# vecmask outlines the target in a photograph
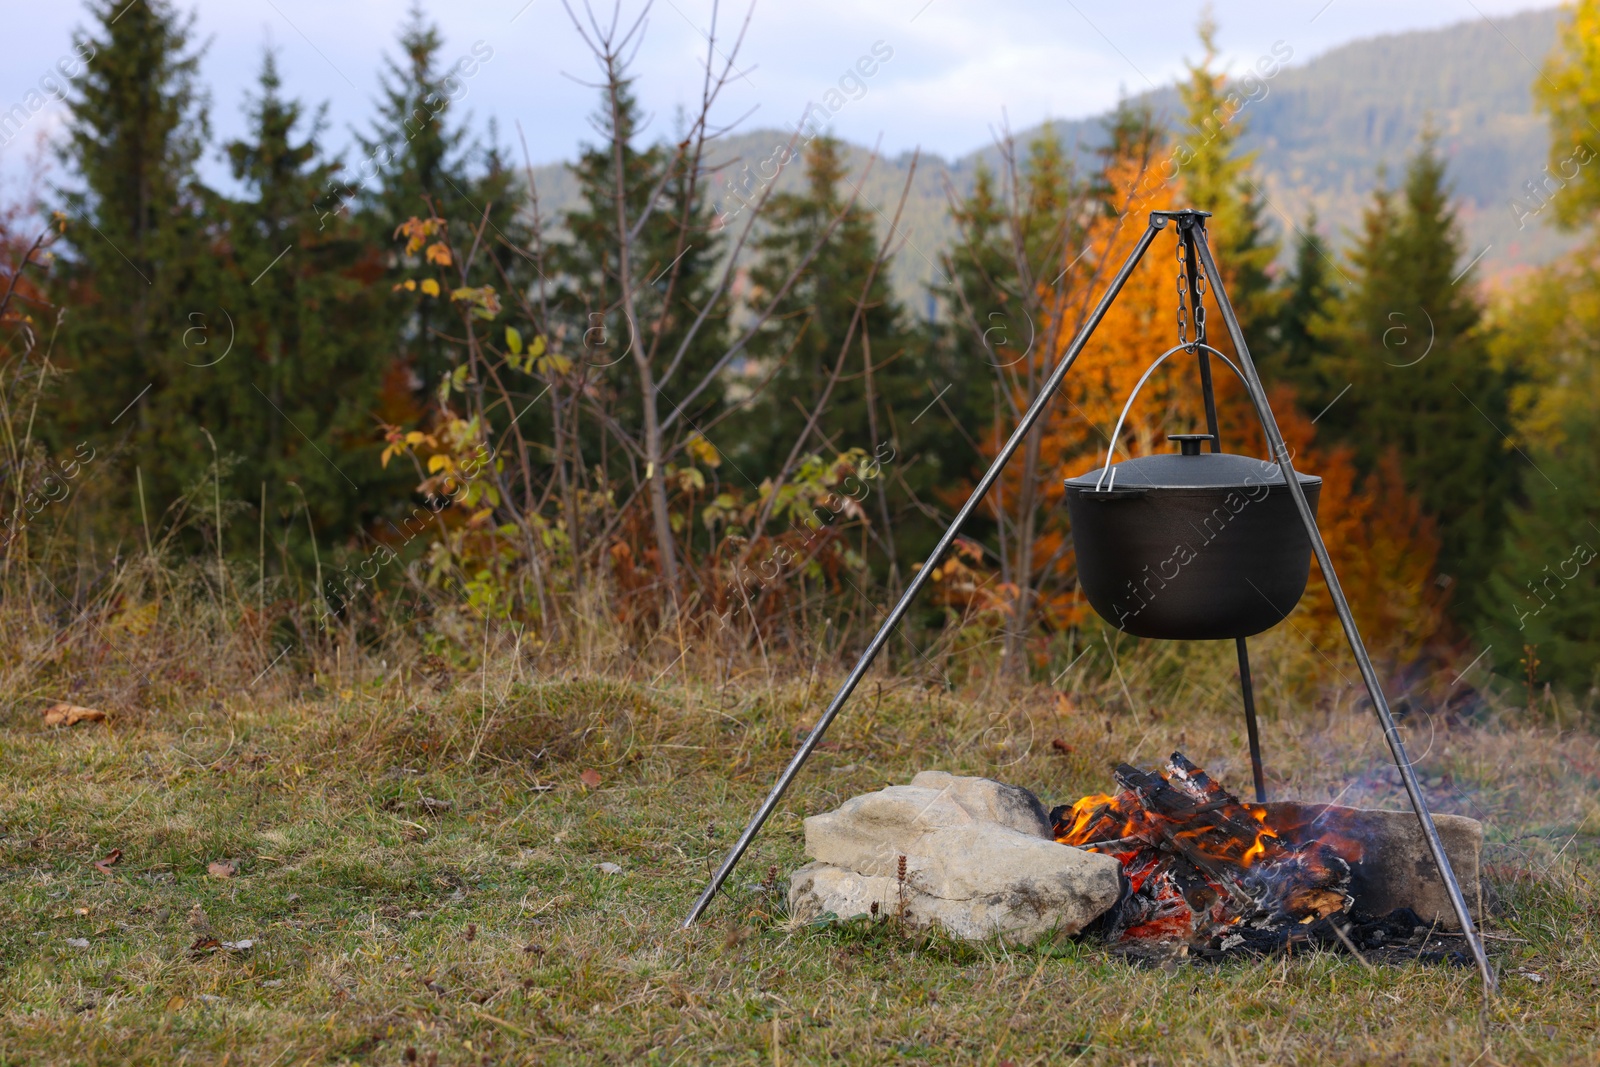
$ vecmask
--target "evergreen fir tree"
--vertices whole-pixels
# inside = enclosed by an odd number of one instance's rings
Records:
[[[1329,304],[1312,329],[1329,348],[1322,373],[1328,393],[1307,405],[1332,404],[1318,422],[1323,436],[1350,444],[1362,473],[1372,472],[1385,452],[1397,451],[1408,487],[1440,522],[1440,572],[1455,579],[1488,573],[1501,545],[1505,504],[1515,482],[1512,450],[1502,434],[1508,425],[1508,378],[1493,366],[1471,272],[1461,273],[1463,237],[1446,189],[1444,165],[1430,140],[1411,162],[1399,194],[1380,188],[1367,211],[1346,271],[1354,290]],[[1472,609],[1465,597],[1456,604],[1457,613]]]
[[[465,252],[480,225],[484,231],[470,275],[462,285],[506,287],[502,271],[518,285],[527,281],[526,228],[518,218],[514,178],[495,147],[484,148],[471,138],[465,120],[456,120],[455,103],[466,95],[465,72],[492,58],[492,49],[479,41],[451,66],[442,64],[443,39],[418,6],[413,6],[399,39],[400,59],[386,58],[377,118],[368,135],[358,137],[360,158],[344,179],[348,197],[356,202],[370,239],[391,250],[395,228],[409,218],[436,215],[449,221],[452,241]],[[440,334],[459,333],[457,314],[447,301],[418,301],[405,294],[394,295],[391,309],[405,324],[396,340],[422,385],[417,398],[426,401],[442,376],[454,368],[460,348]],[[391,282],[408,271],[398,256],[390,254]]]
[[[986,464],[980,446],[1013,426],[1019,397],[1031,395],[1048,372],[1050,323],[1045,320],[1055,298],[1047,293],[1082,255],[1088,242],[1088,215],[1097,209],[1115,215],[1110,189],[1079,179],[1055,135],[1047,132],[1029,143],[1015,175],[1003,181],[980,162],[971,193],[950,208],[958,237],[942,259],[942,273],[949,281],[934,290],[949,311],[929,352],[925,403],[939,391],[938,407],[920,421],[924,427],[938,416],[925,452],[929,460],[906,466],[905,476],[923,478],[916,490],[921,499],[941,499],[952,485],[974,479]],[[1128,109],[1120,107],[1107,132],[1114,145],[1138,136]],[[981,508],[971,521],[970,536],[985,539],[994,528],[992,513]],[[928,522],[923,537],[901,539],[902,544],[924,554],[942,531]]]
[[[1542,666],[1536,673],[1538,679],[1553,681],[1577,693],[1600,682],[1600,534],[1593,505],[1593,487],[1600,482],[1600,422],[1590,414],[1573,413],[1560,446],[1536,453],[1533,467],[1522,472],[1524,506],[1510,515],[1503,559],[1481,591],[1479,609],[1488,623],[1484,637],[1502,668],[1515,676],[1525,646],[1532,645]]]
[[[287,506],[298,498],[286,485],[298,484],[311,507],[316,528],[332,541],[349,540],[374,513],[374,501],[404,495],[395,470],[384,476],[377,463],[380,385],[393,354],[381,314],[387,288],[374,285],[382,252],[351,219],[319,210],[319,201],[339,166],[323,158],[317,140],[324,128],[321,110],[309,118],[300,102],[284,99],[273,56],[265,56],[258,95],[249,106],[249,137],[225,145],[234,178],[242,183],[250,196],[228,207],[233,268],[226,306],[232,309],[236,351],[203,373],[214,377],[202,401],[222,427],[217,442],[242,458],[233,475],[237,497],[254,502],[264,482],[269,496]]]
[[[721,247],[701,190],[683,162],[674,162],[670,146],[657,142],[641,148],[636,142],[642,135],[637,101],[624,81],[614,114],[604,96],[593,121],[602,136],[599,143],[585,145],[571,169],[580,189],[580,205],[566,212],[561,222],[571,239],[548,249],[557,284],[552,309],[572,348],[582,352],[583,371],[596,382],[619,425],[636,431],[642,424],[641,388],[634,352],[643,352],[651,365],[664,416],[681,410],[689,425],[697,425],[722,406],[723,384],[719,377],[691,400],[687,397],[726,350],[726,325],[719,313],[703,324],[679,360],[678,353],[693,323],[712,296]],[[624,322],[620,281],[614,153],[620,153],[624,178],[621,194],[629,220],[640,220],[653,194],[658,197],[632,248],[637,324]]]
[[[67,139],[61,153],[72,179],[62,194],[63,209],[71,221],[73,245],[59,274],[66,290],[58,300],[68,308],[60,340],[66,369],[60,423],[65,438],[89,441],[126,475],[109,480],[113,505],[132,513],[135,464],[140,467],[149,507],[156,515],[203,474],[212,461],[192,405],[200,383],[184,345],[195,315],[214,316],[219,304],[215,260],[219,236],[211,226],[219,201],[197,181],[194,168],[207,136],[206,103],[194,80],[200,54],[190,48],[191,23],[162,0],[132,5],[96,0],[89,9],[96,28],[75,38],[77,45],[93,49],[94,59],[73,83]]]
[[[1269,383],[1283,381],[1295,387],[1303,397],[1321,397],[1330,383],[1325,379],[1321,343],[1315,333],[1315,321],[1334,298],[1330,253],[1317,230],[1318,220],[1313,210],[1300,227],[1291,268],[1283,280],[1281,297],[1270,342],[1256,361]]]
[[[853,204],[801,272],[750,346],[753,375],[771,380],[749,406],[738,434],[758,476],[775,474],[827,390],[828,397],[806,450],[827,453],[858,447],[871,452],[886,436],[891,399],[922,391],[911,368],[899,358],[903,316],[884,268],[873,270],[879,242],[866,208]],[[756,244],[760,260],[751,272],[751,301],[764,309],[845,206],[842,190],[846,175],[839,142],[823,135],[806,146],[804,191],[771,195],[763,215],[766,231]],[[859,300],[862,312],[851,336]],[[827,389],[837,366],[838,381]]]
[[[1535,682],[1550,681],[1576,692],[1594,689],[1600,657],[1600,519],[1593,506],[1595,482],[1600,475],[1600,413],[1592,400],[1600,380],[1600,263],[1596,224],[1600,187],[1593,172],[1594,122],[1600,115],[1600,33],[1600,2],[1579,0],[1560,30],[1560,41],[1534,86],[1535,96],[1551,123],[1551,154],[1546,173],[1526,181],[1512,210],[1548,221],[1544,209],[1553,203],[1555,220],[1567,229],[1586,229],[1586,242],[1572,253],[1519,281],[1502,311],[1502,327],[1492,339],[1495,355],[1518,374],[1512,395],[1516,435],[1533,454],[1533,464],[1522,473],[1520,507],[1510,513],[1503,555],[1490,581],[1480,590],[1479,607],[1485,624],[1481,636],[1497,666],[1519,681],[1525,678],[1524,647],[1533,646]]]
[[[1265,222],[1265,200],[1251,174],[1257,154],[1238,151],[1238,142],[1248,125],[1241,113],[1243,98],[1228,89],[1226,75],[1215,69],[1217,23],[1206,13],[1198,29],[1204,53],[1201,63],[1188,65],[1189,79],[1177,87],[1186,111],[1186,129],[1181,131],[1174,149],[1187,205],[1213,213],[1207,224],[1212,251],[1227,281],[1228,293],[1248,340],[1257,336],[1259,327],[1271,326],[1279,299],[1269,272],[1279,249]],[[1233,349],[1219,320],[1209,327],[1210,344],[1230,353]]]

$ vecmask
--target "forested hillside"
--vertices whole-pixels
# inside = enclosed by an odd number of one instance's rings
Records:
[[[1240,149],[1258,153],[1258,171],[1275,227],[1284,232],[1314,209],[1324,234],[1340,245],[1343,227],[1353,227],[1382,167],[1397,175],[1429,126],[1437,131],[1472,256],[1492,245],[1480,266],[1490,280],[1553,258],[1572,244],[1536,215],[1522,215],[1512,203],[1519,199],[1537,211],[1523,184],[1541,179],[1548,141],[1547,125],[1535,109],[1530,87],[1555,40],[1559,12],[1554,8],[1490,20],[1475,18],[1447,28],[1363,39],[1309,59],[1296,55],[1261,91],[1248,86]],[[901,228],[904,252],[891,267],[898,294],[913,307],[927,311],[926,284],[937,279],[936,257],[952,238],[947,190],[969,194],[978,164],[998,166],[1000,150],[989,144],[953,161],[922,154]],[[887,211],[911,163],[911,153],[878,159],[866,174],[871,147],[851,144],[845,150],[851,174],[862,175],[862,197]],[[744,165],[752,172],[792,135],[776,127],[729,138],[723,152],[737,161],[718,176],[730,182]],[[1104,115],[1047,124],[1079,166],[1092,166],[1093,150],[1104,143]],[[535,168],[542,201],[552,211],[571,203],[577,188],[561,164]],[[1136,96],[1181,137],[1184,120],[1175,87]],[[1014,132],[1017,143],[1026,145],[1046,128],[1034,127]],[[787,171],[778,178],[779,188],[794,188],[799,176]],[[725,187],[721,193],[734,208],[739,203]]]

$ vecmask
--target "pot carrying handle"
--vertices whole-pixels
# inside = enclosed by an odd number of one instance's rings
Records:
[[[1136,384],[1123,408],[1110,439],[1105,460],[1093,491],[1109,491],[1114,487],[1115,473],[1111,471],[1111,459],[1124,422],[1140,390],[1151,375],[1168,357],[1180,351],[1203,349],[1221,359],[1248,388],[1248,384],[1239,368],[1225,354],[1202,342],[1189,342],[1175,346],[1158,356],[1146,370]],[[1111,476],[1111,485],[1104,485],[1109,471]]]

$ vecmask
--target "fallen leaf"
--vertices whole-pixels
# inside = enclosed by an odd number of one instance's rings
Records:
[[[221,879],[229,878],[237,874],[237,868],[230,860],[220,860],[208,864],[207,871],[210,876]]]
[[[598,771],[591,769],[586,769],[580,774],[579,779],[584,786],[591,789],[598,788],[601,783],[601,777]]]
[[[186,1002],[184,997],[175,995],[168,1000],[165,1007],[168,1012],[175,1012],[182,1008]]]
[[[243,939],[235,942],[221,942],[220,947],[226,950],[243,952],[251,949],[255,943],[250,939]]]
[[[102,872],[108,874],[112,873],[109,868],[120,862],[123,856],[123,851],[119,848],[114,848],[105,856],[98,860],[94,861],[93,866]]]
[[[1544,976],[1536,971],[1518,971],[1519,975],[1535,983],[1542,983]]]
[[[189,946],[188,951],[195,954],[213,951],[223,946],[219,939],[202,935]]]
[[[1073,746],[1058,737],[1052,740],[1051,744],[1051,748],[1055,751],[1063,755],[1070,755],[1073,751]]]
[[[602,862],[596,866],[602,873],[610,875],[622,874],[623,869],[620,865],[610,862]]]
[[[90,913],[90,909],[87,907],[78,907],[73,910],[76,915],[87,917]]]
[[[468,923],[465,932],[465,940],[469,942],[475,940],[477,932],[477,928],[475,923]]]
[[[97,722],[105,719],[105,713],[99,710],[62,702],[55,704],[44,710],[43,715],[44,725],[48,727],[73,726],[80,722]]]
[[[65,943],[70,946],[78,948],[88,948],[90,944],[88,940],[84,938],[67,938]]]

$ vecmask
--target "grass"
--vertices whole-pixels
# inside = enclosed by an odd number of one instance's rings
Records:
[[[652,687],[618,670],[533,675],[515,663],[422,685],[396,673],[297,693],[197,687],[156,709],[125,709],[104,724],[46,731],[36,703],[18,702],[0,717],[0,1062],[161,1064],[802,1063],[1571,1063],[1600,1061],[1600,921],[1594,892],[1600,744],[1592,733],[1498,716],[1410,723],[1438,807],[1486,819],[1495,907],[1486,924],[1504,988],[1486,1012],[1474,971],[1416,964],[1376,968],[1328,953],[1167,970],[1134,968],[1090,940],[1026,949],[905,934],[888,922],[793,928],[783,912],[787,873],[802,861],[802,817],[930,767],[990,775],[1035,789],[1048,805],[1107,787],[1111,763],[1131,757],[1150,765],[1176,744],[1237,788],[1249,777],[1221,654],[1176,673],[1153,660],[1055,691],[971,683],[955,691],[888,674],[865,685],[699,928],[680,931],[681,918],[826,696],[827,679],[756,673],[711,684],[672,673]],[[1400,792],[1382,769],[1381,739],[1345,689],[1266,721],[1266,746],[1276,795],[1397,806]],[[190,947],[207,936],[248,950]],[[223,859],[237,867],[231,878],[207,870]]]

